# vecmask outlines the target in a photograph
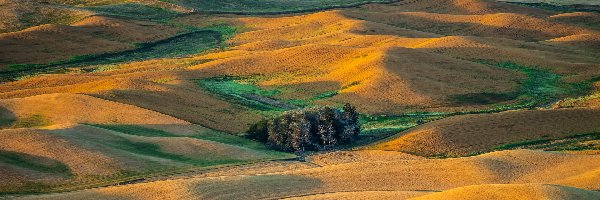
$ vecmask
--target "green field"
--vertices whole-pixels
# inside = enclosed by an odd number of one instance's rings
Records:
[[[340,91],[358,84],[358,81],[345,86],[337,90],[327,91],[315,94],[316,95],[305,97],[300,97],[292,99],[281,98],[280,96],[284,94],[296,94],[298,89],[287,86],[274,86],[267,88],[258,86],[258,82],[270,78],[262,75],[254,75],[256,76],[238,77],[229,77],[231,76],[209,78],[198,80],[198,84],[202,89],[213,93],[217,95],[221,98],[232,103],[239,104],[259,111],[278,112],[294,109],[315,106],[315,101],[329,99],[339,94]]]
[[[49,162],[47,158],[33,156],[31,155],[21,153],[5,151],[0,150],[0,160],[6,163],[18,166],[24,168],[45,173],[56,173],[64,175],[71,176],[69,168],[64,164],[57,161],[50,160]]]

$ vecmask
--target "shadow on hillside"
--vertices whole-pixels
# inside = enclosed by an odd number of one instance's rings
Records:
[[[17,119],[14,113],[4,107],[0,106],[0,129],[5,128],[11,127],[16,121]]]
[[[542,41],[550,39],[562,37],[575,34],[575,31],[567,30],[556,30],[552,29],[542,30],[535,28],[549,28],[547,27],[531,27],[529,29],[510,27],[517,23],[526,22],[519,19],[510,19],[507,17],[513,17],[503,15],[498,17],[506,17],[507,19],[498,19],[500,24],[507,20],[514,20],[508,24],[501,26],[486,25],[482,23],[472,22],[453,22],[445,16],[440,16],[440,20],[414,15],[410,15],[403,12],[381,13],[371,13],[363,14],[360,12],[344,12],[348,17],[357,18],[369,21],[390,25],[396,27],[442,35],[463,36],[496,37],[526,41],[531,42]],[[463,15],[455,15],[456,19],[472,20]],[[436,16],[439,14],[428,12],[420,12],[420,13]],[[477,15],[473,15],[473,17],[489,20],[485,17]],[[541,20],[546,20],[543,18],[535,18]],[[531,25],[524,24],[526,27]],[[554,32],[561,31],[566,33]],[[521,16],[525,18],[530,16]]]
[[[318,193],[322,193],[324,184],[318,179],[306,176],[292,175],[257,175],[253,176],[223,176],[219,178],[195,179],[182,179],[169,181],[132,185],[121,187],[116,187],[109,190],[97,189],[99,190],[87,190],[83,192],[63,193],[59,195],[59,198],[68,199],[88,199],[92,198],[133,200],[143,198],[156,198],[167,197],[177,199],[270,199],[291,197],[308,195]]]

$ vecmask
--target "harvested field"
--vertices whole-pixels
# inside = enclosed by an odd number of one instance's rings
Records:
[[[424,156],[437,157],[435,156],[445,157],[466,156],[491,151],[503,145],[541,139],[559,139],[579,134],[599,132],[598,124],[600,117],[600,110],[594,109],[561,109],[555,110],[514,111],[492,114],[465,115],[452,117],[432,122],[398,134],[387,140],[367,148],[398,151]]]
[[[598,156],[578,156],[523,150],[517,151],[506,151],[465,158],[437,160],[424,159],[388,160],[389,156],[379,157],[371,153],[370,161],[360,160],[351,163],[327,165],[320,167],[268,174],[262,174],[238,176],[223,176],[162,181],[52,195],[30,196],[22,199],[55,199],[66,198],[83,199],[94,196],[110,199],[133,199],[140,198],[159,199],[167,196],[179,199],[224,199],[247,198],[257,199],[262,198],[343,198],[352,195],[387,198],[395,197],[403,199],[430,194],[433,198],[440,195],[464,195],[460,198],[479,199],[478,193],[483,192],[488,195],[506,199],[527,194],[531,197],[567,197],[593,199],[598,197],[597,186],[590,185],[581,189],[544,184],[563,184],[572,177],[595,177],[588,172],[598,171]],[[582,165],[571,165],[574,161]],[[501,192],[510,189],[511,193]],[[488,185],[490,184],[509,184],[507,185]]]
[[[102,0],[50,0],[46,2],[0,0],[0,32],[0,159],[0,175],[8,180],[0,182],[0,194],[29,199],[333,199],[372,198],[384,199],[435,198],[479,199],[484,196],[501,199],[532,198],[598,199],[600,187],[599,131],[600,21],[595,11],[569,10],[574,5],[520,4],[486,0],[410,0],[376,3],[369,1],[272,1]],[[354,143],[328,152],[303,152],[296,155],[269,150],[264,144],[243,138],[251,125],[293,109],[320,106],[342,107],[346,102],[356,106],[364,130]]]

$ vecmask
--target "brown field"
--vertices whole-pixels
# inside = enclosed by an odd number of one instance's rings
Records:
[[[589,12],[560,12],[488,0],[409,0],[388,4],[368,4],[360,7],[281,15],[211,15],[204,13],[186,13],[166,22],[104,15],[86,11],[75,12],[76,8],[126,2],[136,2],[182,13],[193,11],[186,7],[156,0],[48,1],[61,4],[48,7],[28,0],[22,5],[12,0],[0,1],[0,72],[8,71],[11,64],[41,64],[68,60],[76,56],[131,50],[139,43],[164,40],[186,31],[226,24],[238,31],[217,48],[192,55],[124,62],[86,68],[69,67],[64,73],[24,76],[15,81],[0,84],[0,178],[0,192],[18,193],[67,191],[65,193],[18,196],[24,199],[360,199],[368,198],[387,199],[483,199],[600,199],[600,158],[598,140],[583,141],[589,149],[552,152],[507,148],[503,147],[539,140],[562,140],[581,135],[600,132],[600,81],[600,14]],[[456,115],[433,121],[402,131],[384,140],[332,152],[308,154],[296,160],[286,160],[298,156],[267,150],[262,144],[239,137],[254,123],[279,111],[260,110],[200,87],[199,80],[224,76],[248,77],[258,89],[279,91],[271,97],[283,102],[300,101],[308,106],[353,104],[364,116],[395,117],[426,112]],[[499,98],[490,103],[462,102],[455,97],[484,94],[503,96],[520,95],[525,92],[540,94],[542,104],[530,109],[512,108],[499,113],[492,109],[520,102],[512,98]],[[20,9],[33,9],[39,18],[58,18],[57,13],[69,15],[69,21],[21,23]],[[144,178],[141,183],[99,188],[140,177]],[[489,63],[523,65],[526,69],[503,68]],[[543,99],[545,94],[568,89],[576,89]],[[551,85],[537,86],[537,81]]]
[[[105,17],[92,16],[69,26],[65,25],[44,25],[31,28],[16,32],[0,34],[0,44],[4,47],[0,51],[0,66],[4,66],[17,63],[24,64],[37,64],[55,61],[60,61],[70,59],[74,56],[94,54],[127,50],[133,48],[132,43],[153,41],[166,38],[175,34],[177,29],[150,22],[143,22],[127,21]]]

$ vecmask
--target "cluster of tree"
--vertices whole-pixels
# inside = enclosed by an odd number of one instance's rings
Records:
[[[271,148],[285,151],[296,152],[326,150],[342,144],[348,144],[355,140],[360,132],[359,116],[354,107],[347,103],[342,110],[329,107],[322,107],[297,110],[287,112],[276,118],[268,120],[264,120],[252,126],[248,132],[248,137],[265,143]]]

